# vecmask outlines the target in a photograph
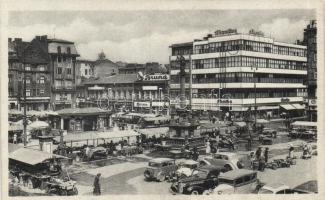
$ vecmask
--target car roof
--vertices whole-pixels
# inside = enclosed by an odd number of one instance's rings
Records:
[[[295,187],[294,190],[305,191],[303,192],[313,193],[317,193],[318,191],[318,184],[316,180],[310,180],[312,181],[308,181],[301,184]]]
[[[271,184],[267,184],[263,186],[263,188],[269,190],[274,191],[278,191],[284,189],[289,189],[289,186],[286,185],[282,183],[269,183]]]
[[[199,169],[206,171],[221,170],[225,168],[222,166],[216,166],[210,165],[207,165],[199,167]]]
[[[250,175],[256,173],[255,171],[246,169],[235,169],[237,170],[232,170],[224,173],[219,176],[219,178],[228,179],[236,179],[246,175]]]
[[[217,152],[219,153],[215,153],[215,155],[221,155],[232,156],[236,156],[237,154],[238,153],[228,152]]]
[[[168,158],[156,158],[149,161],[150,162],[160,163],[165,162],[174,161],[174,159]]]
[[[199,162],[192,160],[184,160],[186,161],[182,162],[182,164],[186,164],[191,165],[198,164]]]

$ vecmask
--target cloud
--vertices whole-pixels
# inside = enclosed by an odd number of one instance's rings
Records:
[[[34,14],[34,12],[27,13],[23,12],[12,15],[9,28],[9,37],[17,37],[22,38],[26,41],[30,41],[37,35],[46,35],[57,38],[69,40],[74,42],[81,57],[87,59],[96,59],[98,53],[103,50],[108,58],[114,61],[137,62],[141,63],[157,61],[163,63],[168,63],[170,52],[169,46],[174,43],[193,41],[193,39],[198,39],[217,29],[237,28],[242,32],[246,33],[252,28],[263,31],[267,37],[270,35],[278,41],[293,42],[298,39],[302,39],[303,30],[312,14],[311,11],[257,11],[240,11],[236,10],[224,11],[206,10],[208,11],[157,11],[135,12],[131,11],[119,12],[42,12]]]
[[[277,41],[293,43],[298,39],[302,40],[303,36],[303,31],[306,26],[307,26],[308,22],[309,21],[303,20],[297,20],[299,21],[290,20],[286,18],[277,18],[279,19],[275,19],[270,23],[261,24],[259,27],[259,30],[263,31],[267,37],[268,36],[271,35],[271,37],[275,38]]]

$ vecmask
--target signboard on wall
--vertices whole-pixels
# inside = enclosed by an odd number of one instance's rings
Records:
[[[134,102],[134,107],[149,108],[150,108],[150,102]]]
[[[166,81],[170,79],[169,75],[167,74],[159,74],[147,75],[149,74],[144,75],[140,73],[139,75],[138,73],[138,79],[141,81]]]
[[[158,86],[142,86],[143,91],[144,90],[148,90],[146,91],[150,90],[148,91],[154,91],[158,90]]]

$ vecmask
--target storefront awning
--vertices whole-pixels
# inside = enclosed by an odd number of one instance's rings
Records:
[[[297,109],[305,109],[305,106],[300,104],[293,104],[291,105]]]
[[[296,108],[290,104],[281,104],[283,105],[279,105],[286,110],[295,110]]]

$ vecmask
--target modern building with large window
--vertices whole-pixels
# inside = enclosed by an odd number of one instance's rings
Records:
[[[241,115],[244,111],[257,109],[258,117],[270,117],[277,116],[282,113],[292,116],[302,115],[304,111],[303,98],[306,94],[306,87],[304,84],[307,74],[306,55],[306,46],[275,41],[273,38],[265,37],[263,33],[252,30],[247,34],[238,33],[236,29],[229,29],[225,31],[217,31],[213,34],[209,34],[201,40],[194,40],[191,47],[189,42],[188,51],[182,53],[177,50],[179,44],[172,45],[172,55],[170,56],[171,72],[171,91],[179,88],[177,84],[173,84],[173,79],[177,73],[172,67],[175,66],[178,53],[185,55],[190,64],[189,76],[190,90],[190,103],[192,110],[204,110],[230,112],[236,115]],[[192,55],[190,49],[194,50]]]

